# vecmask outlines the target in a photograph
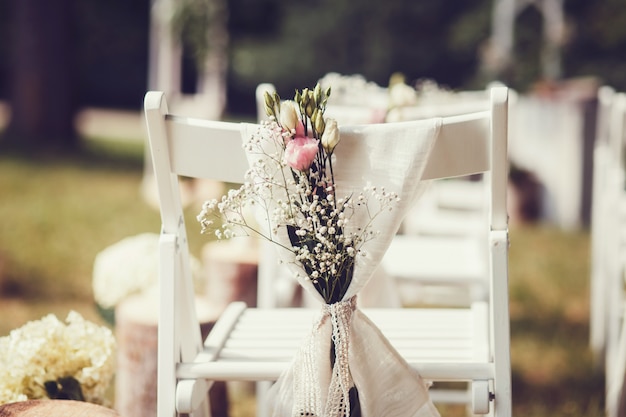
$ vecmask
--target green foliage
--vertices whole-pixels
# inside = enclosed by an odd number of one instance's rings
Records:
[[[358,73],[385,86],[392,72],[405,72],[408,82],[427,77],[453,88],[482,88],[489,79],[481,70],[481,55],[491,34],[493,0],[441,0],[433,1],[389,0],[384,1],[314,0],[184,0],[175,4],[183,6],[177,15],[177,26],[184,37],[185,55],[194,54],[196,63],[202,62],[210,45],[204,30],[211,25],[216,3],[227,6],[229,38],[229,111],[254,113],[254,89],[259,82],[274,82],[281,94],[290,94],[301,85],[312,85],[328,71],[350,74]],[[78,88],[77,104],[139,108],[146,87],[149,23],[151,1],[147,0],[83,0],[72,4],[76,31],[74,50]],[[595,76],[619,90],[626,90],[626,62],[622,58],[626,49],[626,11],[621,0],[566,0],[565,5],[566,35],[562,51],[563,77]],[[515,66],[504,80],[522,93],[540,78],[540,49],[544,25],[532,4],[515,22]],[[8,78],[11,64],[11,7],[0,1],[0,97],[6,98],[11,84]],[[185,61],[183,85],[192,85],[197,71]]]
[[[75,30],[73,50],[76,71],[77,95],[77,105],[97,106],[121,108],[139,108],[147,86],[149,21],[150,15],[150,0],[82,0],[73,2]]]
[[[489,19],[483,19],[457,26],[465,14],[473,11],[476,6],[484,2],[480,0],[455,2],[453,7],[445,2],[419,2],[400,0],[351,2],[347,0],[319,0],[304,2],[274,1],[281,12],[267,22],[265,36],[259,36],[258,32],[250,34],[243,28],[233,27],[231,35],[232,51],[231,79],[235,88],[251,90],[260,82],[267,81],[274,82],[279,91],[291,92],[300,85],[311,85],[327,72],[364,75],[368,79],[386,85],[392,73],[399,71],[405,73],[409,81],[427,77],[434,78],[440,83],[458,87],[471,81],[474,76],[479,43],[488,37]],[[451,38],[455,40],[452,50],[448,43]],[[470,38],[476,42],[462,42]],[[237,9],[230,12],[238,15]]]
[[[172,20],[172,29],[174,32],[191,51],[195,63],[198,70],[202,70],[210,47],[208,35],[209,28],[212,23],[214,12],[214,5],[215,1],[209,0],[182,0],[178,5],[174,13]]]
[[[566,70],[566,76],[595,75],[605,83],[612,86],[619,91],[626,90],[626,62],[623,58],[626,50],[626,11],[622,0],[605,0],[597,2],[591,2],[583,0],[571,0],[565,3],[570,25],[569,42],[565,47],[564,66]]]

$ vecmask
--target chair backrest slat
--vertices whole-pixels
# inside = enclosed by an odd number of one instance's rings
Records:
[[[166,127],[170,138],[169,149],[171,156],[172,171],[179,175],[198,178],[205,178],[234,183],[242,183],[248,167],[248,163],[242,145],[240,124],[236,123],[209,121],[191,118],[183,118],[169,115],[165,119]],[[224,155],[230,155],[226,159]]]
[[[433,149],[423,175],[423,179],[436,179],[469,175],[484,172],[490,169],[490,147],[489,136],[484,134],[489,130],[490,115],[487,111],[463,116],[453,116],[443,118],[440,132]]]
[[[199,119],[179,117],[167,114],[164,123],[167,130],[167,137],[171,138],[168,144],[172,172],[182,176],[214,179],[234,183],[241,183],[248,168],[248,162],[243,151],[239,124],[230,122],[212,122]],[[422,179],[438,179],[469,175],[484,172],[490,170],[490,143],[484,132],[489,126],[490,121],[489,112],[482,112],[464,116],[452,116],[442,118],[442,126]],[[220,152],[215,152],[216,147],[220,147]],[[231,156],[224,159],[224,153]]]

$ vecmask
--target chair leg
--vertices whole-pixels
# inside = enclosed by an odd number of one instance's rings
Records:
[[[471,389],[472,389],[472,410],[474,414],[484,415],[489,413],[490,405],[490,392],[489,381],[473,381]]]
[[[210,407],[209,400],[205,400],[200,406],[197,410],[190,414],[190,417],[212,417]]]
[[[256,403],[257,417],[270,417],[270,407],[268,395],[269,395],[269,390],[273,383],[270,381],[260,381],[256,383]]]
[[[622,319],[622,325],[620,338],[616,348],[612,369],[607,369],[607,385],[606,408],[608,417],[626,417],[626,319]]]
[[[194,417],[210,417],[210,409],[208,392],[210,387],[205,380],[197,379],[195,380],[182,380],[178,382],[176,389],[176,408],[178,412],[192,415]]]

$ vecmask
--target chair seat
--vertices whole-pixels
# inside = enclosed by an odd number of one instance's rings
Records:
[[[247,308],[244,302],[232,302],[221,316],[206,340],[204,349],[193,363],[183,363],[178,366],[177,375],[181,379],[197,377],[215,380],[276,380],[292,361],[295,353],[312,329],[314,322],[320,313],[318,309],[291,308],[287,309],[269,309]],[[363,309],[364,313],[378,326],[394,347],[425,379],[451,380],[493,379],[493,367],[488,361],[488,340],[487,329],[483,328],[488,314],[486,303],[476,302],[469,308],[447,309],[440,308],[426,309]]]
[[[397,279],[419,279],[420,283],[442,285],[457,284],[470,286],[476,284],[485,284],[488,276],[486,254],[481,244],[481,240],[475,236],[460,237],[448,236],[420,236],[396,235],[393,240],[381,263],[386,272]]]

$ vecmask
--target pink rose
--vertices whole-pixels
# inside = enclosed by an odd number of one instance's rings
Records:
[[[319,142],[317,139],[301,136],[296,136],[295,138],[289,141],[286,145],[284,157],[284,162],[292,168],[302,171],[307,170],[311,165],[318,151],[318,146]]]

